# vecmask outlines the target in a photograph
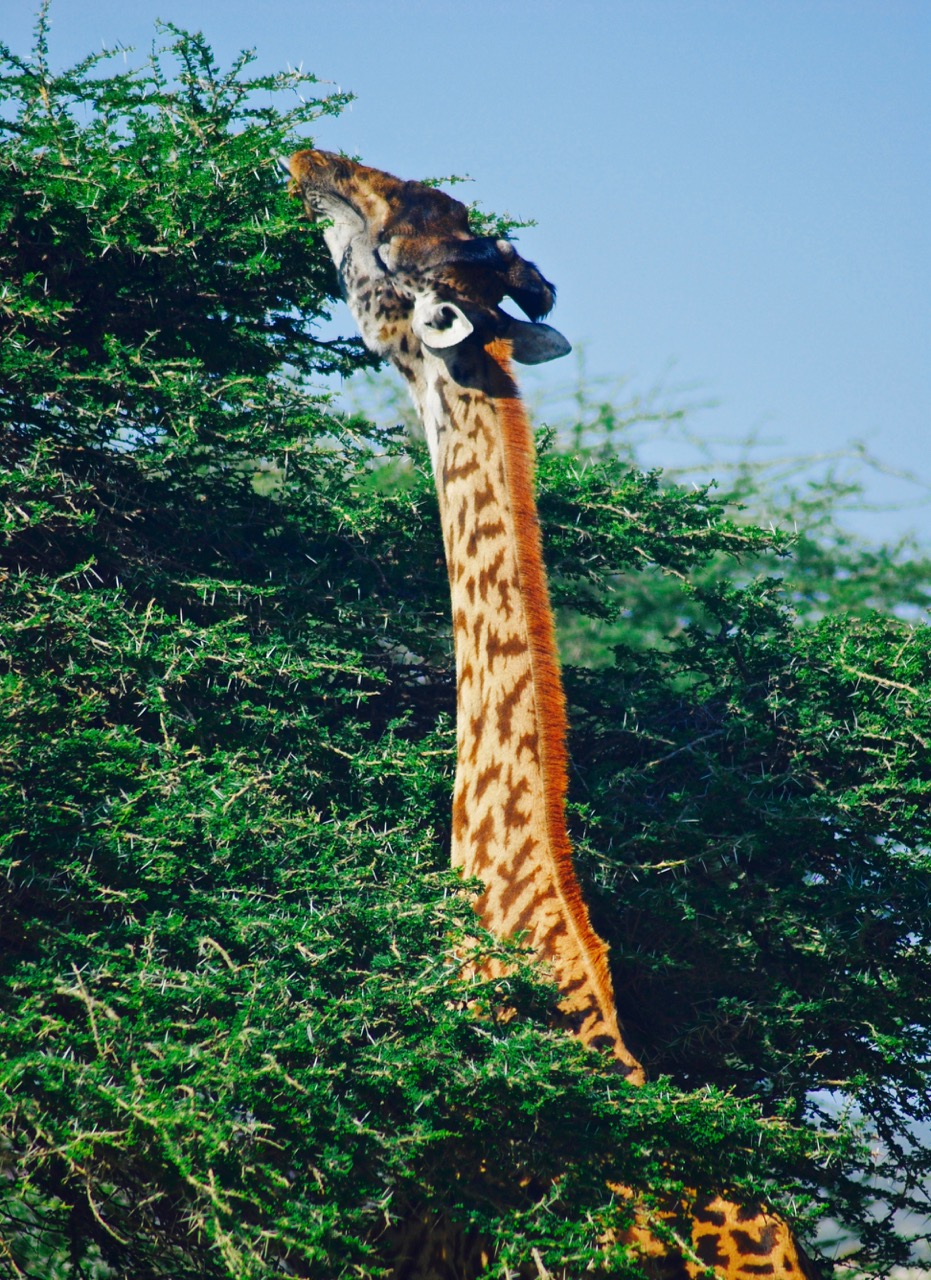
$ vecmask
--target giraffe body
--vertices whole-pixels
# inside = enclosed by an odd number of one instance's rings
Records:
[[[465,207],[448,195],[328,153],[303,150],[290,159],[289,171],[310,215],[327,219],[324,235],[350,308],[369,349],[390,358],[407,382],[425,430],[437,487],[450,587],[457,676],[457,767],[453,805],[452,862],[486,886],[475,906],[484,925],[498,936],[521,935],[555,976],[565,1025],[589,1047],[609,1051],[630,1083],[642,1083],[644,1070],[625,1044],[617,1017],[605,943],[594,931],[575,874],[565,822],[566,715],[533,491],[533,443],[512,373],[511,360],[533,363],[567,353],[566,339],[539,320],[554,304],[555,289],[505,241],[471,236]],[[763,1211],[717,1197],[689,1206],[687,1237],[680,1252],[660,1243],[641,1210],[626,1237],[656,1280],[696,1278],[710,1268],[727,1280],[753,1280],[815,1274],[785,1223]],[[486,1264],[481,1241],[469,1246],[433,1221],[401,1243],[397,1274],[416,1279],[471,1280]],[[501,309],[507,296],[531,319],[522,322]],[[663,1216],[671,1224],[682,1213],[679,1207]]]

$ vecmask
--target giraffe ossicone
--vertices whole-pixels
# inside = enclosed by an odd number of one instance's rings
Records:
[[[519,935],[550,970],[560,991],[559,1019],[585,1045],[608,1052],[627,1081],[638,1085],[645,1077],[619,1026],[606,946],[593,928],[576,875],[566,825],[566,712],[533,489],[533,437],[512,373],[511,360],[534,364],[567,354],[565,337],[541,321],[555,303],[555,288],[508,241],[472,235],[465,206],[445,193],[326,152],[307,150],[290,157],[293,186],[311,217],[324,220],[323,235],[339,275],[341,288],[368,348],[392,361],[406,381],[424,427],[437,489],[450,588],[457,683],[457,761],[452,820],[452,861],[467,876],[484,882],[475,908],[486,929],[500,937]],[[692,1244],[673,1254],[641,1220],[627,1235],[656,1276],[700,1275],[711,1269],[730,1280],[811,1276],[811,1267],[785,1223],[769,1214],[715,1197],[692,1207]],[[410,1277],[453,1276],[435,1261],[444,1250],[426,1249],[422,1264],[403,1268]],[[502,309],[509,298],[529,317],[524,322]],[[476,1271],[456,1270],[456,1280],[470,1280]]]

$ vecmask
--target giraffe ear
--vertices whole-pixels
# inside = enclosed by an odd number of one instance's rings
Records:
[[[415,302],[411,323],[413,333],[429,348],[445,348],[457,345],[466,339],[474,330],[474,325],[457,305],[450,301],[441,301],[432,297],[421,297]]]
[[[520,364],[536,364],[545,362],[567,355],[571,350],[571,345],[565,337],[554,328],[542,323],[530,323],[509,317],[509,323],[503,335],[512,343],[512,358]]]

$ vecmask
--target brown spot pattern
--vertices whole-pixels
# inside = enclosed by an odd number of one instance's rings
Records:
[[[767,1256],[774,1248],[776,1231],[775,1224],[770,1223],[762,1227],[759,1237],[755,1237],[748,1232],[737,1228],[733,1228],[732,1235],[735,1244],[743,1255]]]
[[[726,1257],[718,1247],[718,1236],[709,1234],[701,1236],[695,1243],[695,1251],[704,1263],[709,1266],[722,1266],[726,1261]]]

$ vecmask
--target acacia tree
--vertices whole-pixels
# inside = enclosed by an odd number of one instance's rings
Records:
[[[413,1214],[446,1209],[497,1242],[499,1275],[537,1248],[548,1267],[578,1273],[593,1258],[622,1275],[636,1267],[620,1248],[605,1256],[598,1238],[625,1216],[605,1188],[620,1181],[651,1197],[684,1185],[764,1198],[802,1224],[831,1216],[859,1241],[858,1265],[879,1267],[909,1255],[907,1209],[921,1207],[928,1158],[912,1136],[927,1112],[931,644],[926,629],[897,620],[896,605],[919,600],[928,569],[809,536],[795,562],[790,538],[736,519],[723,499],[665,484],[615,448],[544,452],[540,480],[544,533],[562,619],[580,657],[566,672],[573,726],[573,818],[583,877],[611,951],[623,1016],[657,1083],[630,1091],[597,1058],[548,1028],[555,994],[515,948],[482,937],[447,862],[454,689],[444,571],[429,469],[399,435],[335,413],[313,378],[371,364],[356,341],[317,336],[334,285],[317,230],[302,222],[275,174],[275,157],[307,142],[315,119],[344,105],[300,72],[250,78],[248,55],[223,71],[201,37],[165,27],[165,46],[135,70],[113,73],[100,56],[53,74],[42,17],[29,58],[1,49],[0,265],[3,569],[0,632],[2,860],[0,987],[0,1274],[15,1277],[222,1277],[378,1275],[391,1266],[393,1230]],[[466,983],[460,961],[467,945],[508,956],[508,980]],[[819,619],[806,607],[817,561]]]

